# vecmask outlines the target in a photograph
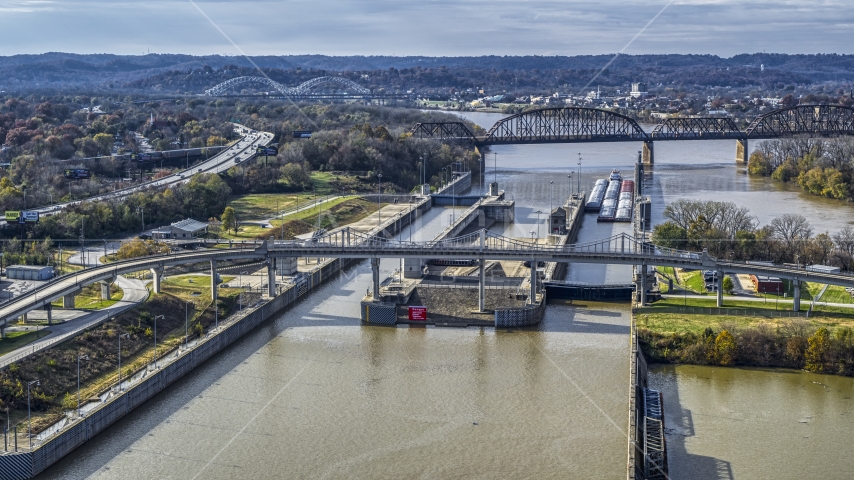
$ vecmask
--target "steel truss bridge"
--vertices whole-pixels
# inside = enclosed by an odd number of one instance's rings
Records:
[[[509,116],[496,122],[484,136],[475,135],[463,122],[419,123],[410,131],[415,138],[467,142],[477,145],[609,142],[644,142],[644,161],[653,162],[653,141],[730,139],[738,141],[737,159],[747,161],[747,140],[789,137],[802,135],[828,137],[854,134],[854,108],[837,105],[801,105],[772,111],[756,117],[743,132],[730,117],[692,117],[663,119],[651,132],[644,131],[636,121],[624,115],[608,110],[578,107],[543,108]]]
[[[370,90],[346,78],[331,76],[318,77],[307,81],[295,87],[289,87],[265,77],[253,76],[242,76],[225,81],[211,88],[204,91],[204,96],[224,96],[229,89],[235,86],[245,83],[259,83],[267,85],[273,88],[286,97],[309,98],[314,98],[317,96],[331,97],[329,94],[316,94],[311,91],[315,87],[324,84],[336,84],[347,91],[343,96],[353,96],[364,97],[372,95]]]
[[[119,275],[150,269],[154,275],[154,291],[158,292],[164,267],[205,262],[211,264],[211,273],[215,274],[217,261],[236,260],[262,260],[272,264],[272,259],[299,257],[335,258],[391,258],[508,260],[525,261],[530,260],[552,262],[662,266],[713,270],[722,273],[739,273],[772,276],[793,280],[854,287],[854,275],[832,274],[779,266],[769,266],[717,260],[704,252],[699,253],[665,248],[622,234],[598,241],[565,245],[538,245],[522,239],[508,238],[483,230],[467,235],[440,241],[412,242],[393,241],[384,237],[363,233],[349,227],[308,241],[282,241],[241,244],[237,248],[215,249],[145,257],[89,268],[59,277],[29,292],[0,305],[0,328],[29,311],[45,307],[58,298],[79,293],[82,287],[98,282],[111,283]],[[275,295],[275,271],[271,268],[268,273],[269,295]]]

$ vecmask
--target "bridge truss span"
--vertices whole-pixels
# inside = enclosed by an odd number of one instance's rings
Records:
[[[413,137],[421,139],[437,139],[441,141],[476,141],[476,135],[469,129],[467,125],[461,122],[446,122],[426,123],[417,123],[411,131]]]
[[[827,137],[845,135],[854,135],[854,108],[840,105],[798,105],[798,106],[780,109],[764,114],[754,119],[747,129],[746,134],[747,138],[774,138],[804,135]]]
[[[490,129],[481,143],[496,144],[601,142],[628,141],[641,141],[651,139],[636,121],[618,113],[606,110],[577,107],[558,107],[533,110],[510,116],[499,121]]]
[[[686,140],[693,139],[697,140],[714,139],[740,139],[745,137],[745,133],[740,130],[732,118],[726,117],[677,117],[665,119],[656,125],[651,134],[652,140]]]

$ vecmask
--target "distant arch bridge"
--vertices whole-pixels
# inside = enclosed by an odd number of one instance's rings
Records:
[[[315,78],[307,81],[295,87],[289,87],[265,77],[255,76],[242,76],[227,80],[211,88],[204,91],[204,96],[222,96],[231,88],[244,83],[258,83],[267,85],[273,88],[285,96],[292,97],[298,97],[311,96],[313,88],[319,85],[326,84],[337,84],[346,89],[348,94],[358,96],[367,96],[371,94],[370,90],[346,78],[333,76],[324,76]]]
[[[653,163],[653,141],[732,139],[737,141],[737,160],[746,162],[748,154],[748,140],[790,137],[801,135],[828,137],[854,134],[854,108],[840,105],[800,105],[775,110],[756,117],[744,131],[729,117],[681,117],[662,119],[651,132],[644,131],[636,121],[624,115],[609,110],[579,107],[542,108],[509,116],[498,121],[482,136],[475,135],[463,122],[419,123],[410,131],[415,138],[470,142],[477,145],[610,142],[622,142],[643,141],[643,161]]]

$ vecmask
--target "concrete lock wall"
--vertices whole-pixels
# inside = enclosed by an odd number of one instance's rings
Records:
[[[262,305],[244,317],[225,327],[217,333],[201,340],[194,348],[184,353],[180,358],[156,371],[92,412],[81,420],[70,425],[30,452],[0,452],[0,480],[21,480],[31,478],[41,472],[136,408],[218,352],[245,334],[293,303],[300,297],[348,265],[359,260],[347,260],[335,259],[328,262],[308,275],[307,281],[299,285],[293,285],[271,300]]]
[[[175,361],[148,375],[141,381],[94,410],[82,419],[67,426],[30,452],[0,452],[0,480],[23,480],[35,476],[96,435],[208,359],[263,322],[289,306],[314,288],[319,286],[343,269],[362,260],[337,258],[327,260],[274,298],[214,334],[200,340],[196,346],[184,353]],[[383,228],[396,231],[408,224],[409,216],[403,216],[403,222],[399,219],[389,225],[384,224]],[[417,218],[432,206],[428,199],[423,199],[417,206],[417,210],[413,217]]]

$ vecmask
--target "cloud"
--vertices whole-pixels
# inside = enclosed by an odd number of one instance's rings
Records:
[[[230,1],[196,0],[197,4],[248,54],[413,55],[449,56],[464,55],[558,55],[617,53],[668,1],[629,3],[613,0],[590,1],[512,0],[295,0],[286,2],[255,0]],[[62,51],[85,53],[142,53],[149,48],[157,52],[204,54],[237,54],[236,49],[187,2],[158,0],[139,2],[95,0],[31,1],[0,1],[0,55]],[[761,0],[748,2],[732,0],[677,0],[627,49],[625,53],[706,53],[726,56],[764,50],[789,53],[854,53],[854,10],[850,3],[837,0]]]

